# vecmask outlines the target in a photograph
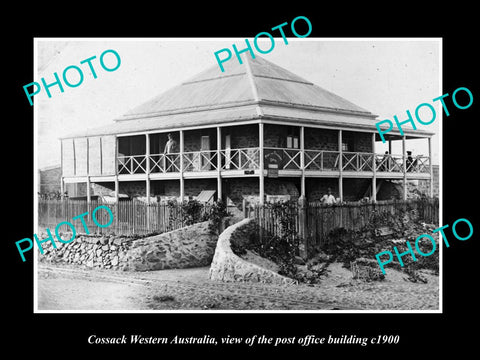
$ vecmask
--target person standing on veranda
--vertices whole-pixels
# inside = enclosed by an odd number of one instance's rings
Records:
[[[165,145],[164,152],[165,157],[164,160],[164,167],[165,171],[174,171],[174,158],[172,154],[175,152],[176,148],[176,142],[173,138],[173,136],[169,133],[167,136],[168,139]]]
[[[331,188],[328,188],[327,190],[327,194],[326,194],[322,197],[320,201],[324,204],[328,205],[332,205],[336,203],[336,200],[334,196],[332,195]]]

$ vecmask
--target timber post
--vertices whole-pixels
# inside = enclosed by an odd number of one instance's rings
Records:
[[[299,248],[299,254],[302,258],[306,259],[308,255],[308,242],[307,219],[307,201],[305,197],[301,196],[298,200],[298,219],[299,223],[298,226]]]

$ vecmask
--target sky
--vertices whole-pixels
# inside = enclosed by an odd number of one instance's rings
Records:
[[[193,39],[170,38],[146,39],[135,38],[127,39],[53,39],[37,38],[34,64],[36,76],[32,81],[40,82],[43,77],[47,84],[54,81],[54,71],[60,76],[67,66],[76,65],[83,70],[84,80],[78,87],[71,88],[65,85],[63,94],[56,85],[50,88],[52,97],[48,98],[44,90],[34,97],[35,128],[37,135],[37,163],[39,169],[60,164],[60,136],[84,129],[109,124],[129,110],[192,77],[202,71],[217,64],[214,52],[224,48],[231,48],[234,43],[240,50],[245,42],[245,38]],[[432,140],[433,164],[439,164],[439,132],[442,110],[438,101],[433,104],[432,99],[441,95],[441,39],[396,39],[288,38],[288,45],[280,38],[275,38],[275,46],[269,54],[259,54],[264,58],[332,92],[377,115],[377,120],[390,119],[396,114],[400,120],[407,119],[406,110],[413,112],[419,104],[427,102],[433,105],[438,117],[431,125],[423,126],[417,123],[418,128],[436,133]],[[103,70],[99,62],[100,54],[112,48],[120,55],[121,64],[117,70],[110,72]],[[413,155],[428,154],[427,139],[407,140],[407,150],[413,150]],[[94,79],[88,65],[80,62],[93,56],[97,58],[91,61],[98,78]],[[111,53],[104,57],[107,67],[115,66],[115,59]],[[401,140],[393,143],[392,153],[401,155]],[[78,82],[75,71],[68,71],[69,79],[72,83]],[[387,148],[378,141],[376,149],[379,154]],[[261,49],[268,49],[270,44],[259,42]],[[237,61],[234,55],[230,61]]]

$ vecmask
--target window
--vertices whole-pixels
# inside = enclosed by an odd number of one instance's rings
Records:
[[[294,137],[293,140],[293,148],[294,148],[298,149],[299,147],[299,139],[298,137]]]
[[[298,149],[299,147],[299,140],[298,136],[287,135],[287,148],[293,148]]]
[[[286,143],[286,147],[289,148],[298,149],[299,147],[299,127],[289,126],[287,132]]]

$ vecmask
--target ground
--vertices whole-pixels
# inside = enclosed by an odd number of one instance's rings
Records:
[[[389,268],[385,280],[368,282],[352,279],[352,273],[335,262],[329,265],[327,275],[321,278],[321,284],[309,285],[276,286],[254,283],[225,283],[208,280],[208,267],[188,269],[164,270],[145,272],[126,272],[106,270],[90,270],[66,266],[38,264],[38,310],[44,310],[192,310],[383,310],[437,310],[439,306],[439,277],[430,272],[422,269],[422,274],[428,281],[427,283],[407,281],[405,273]]]

